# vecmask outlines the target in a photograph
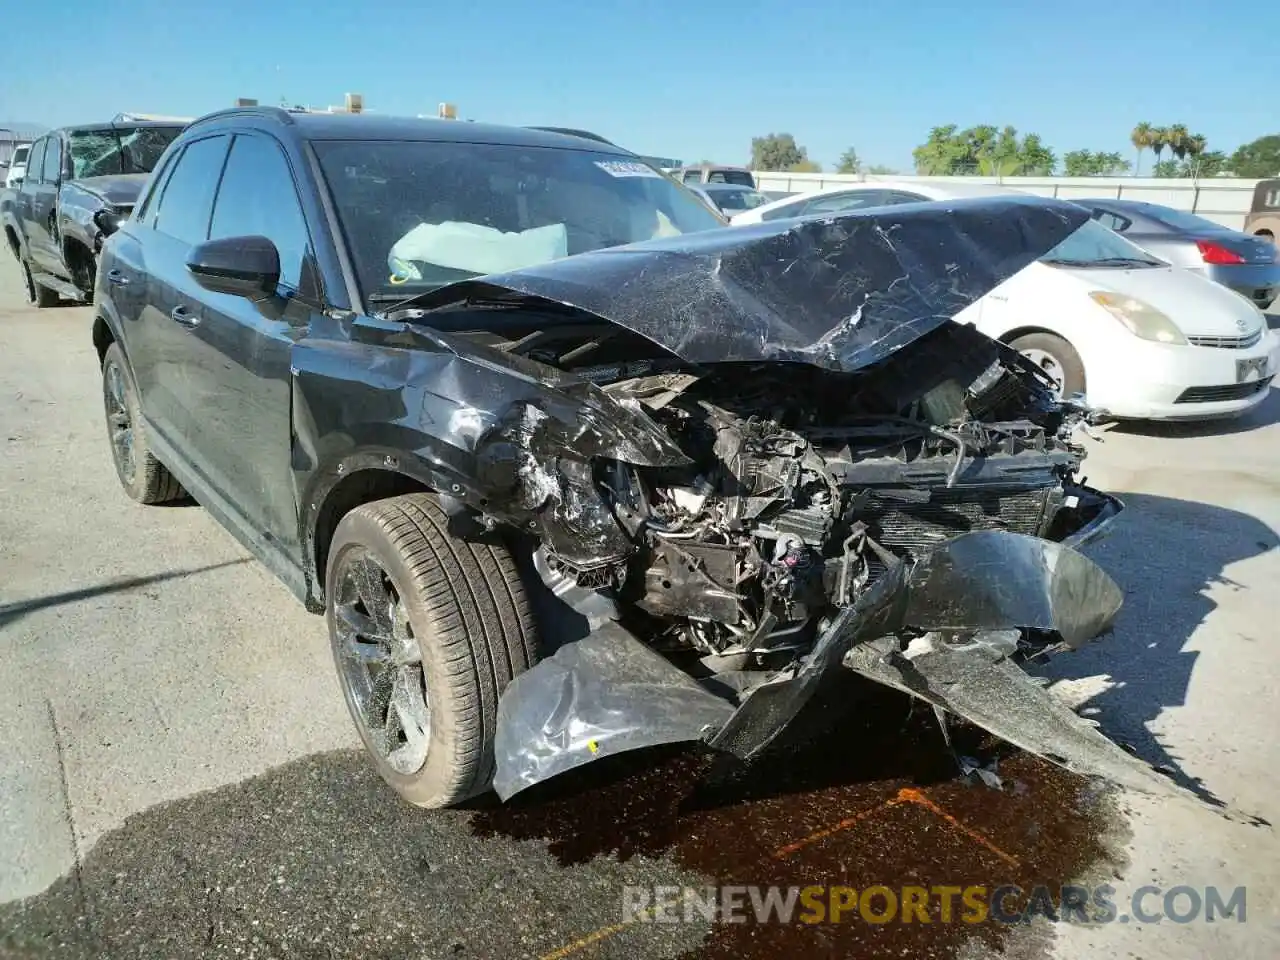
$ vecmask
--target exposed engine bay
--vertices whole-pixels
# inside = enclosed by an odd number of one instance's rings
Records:
[[[966,326],[951,324],[903,349],[890,364],[853,374],[837,374],[791,365],[732,365],[705,373],[669,372],[619,379],[603,387],[610,396],[638,406],[660,423],[693,462],[682,468],[644,468],[611,461],[593,471],[550,478],[531,469],[524,475],[560,523],[594,548],[586,557],[577,538],[549,537],[544,541],[549,568],[587,588],[609,588],[650,621],[639,626],[659,650],[689,649],[713,658],[750,655],[757,664],[777,665],[779,653],[807,649],[834,611],[849,604],[896,560],[911,560],[960,533],[994,529],[1042,537],[1052,530],[1061,510],[1078,510],[1073,476],[1083,454],[1070,435],[1082,417],[1053,403],[1046,390],[1022,366],[1020,357]],[[613,554],[600,554],[591,530],[601,519],[605,506],[627,538],[612,537]]]

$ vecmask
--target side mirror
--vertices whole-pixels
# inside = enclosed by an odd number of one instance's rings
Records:
[[[121,217],[117,211],[104,208],[93,214],[93,221],[100,231],[104,239],[117,231],[122,221]]]
[[[280,260],[278,250],[272,241],[262,236],[241,236],[208,241],[198,245],[191,250],[187,260],[187,267],[201,287],[212,292],[241,296],[256,301],[275,295],[280,276]]]

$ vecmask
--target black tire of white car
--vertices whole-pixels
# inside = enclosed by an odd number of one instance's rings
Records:
[[[1086,391],[1086,380],[1084,366],[1077,352],[1068,341],[1051,333],[1032,333],[1017,338],[1010,343],[1011,347],[1021,353],[1037,353],[1051,358],[1061,373],[1061,394],[1065,399]]]
[[[406,800],[425,809],[452,805],[490,789],[494,771],[493,747],[498,699],[510,681],[537,661],[538,624],[514,556],[502,541],[461,540],[449,533],[449,517],[434,495],[423,493],[377,501],[355,508],[340,519],[331,542],[325,574],[326,616],[335,663],[348,708],[378,773]]]
[[[137,397],[137,390],[123,353],[118,344],[112,343],[105,352],[102,367],[104,409],[113,461],[122,486],[132,499],[143,504],[157,504],[172,501],[185,495],[182,487],[163,464],[155,457],[150,448]]]
[[[37,282],[26,260],[20,258],[20,264],[23,271],[28,303],[38,308],[47,308],[58,305],[59,298],[56,292],[42,286]]]

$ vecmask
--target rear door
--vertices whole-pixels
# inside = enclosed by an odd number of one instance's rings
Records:
[[[205,292],[201,324],[192,331],[193,359],[205,388],[192,415],[198,428],[199,457],[225,498],[243,513],[250,535],[295,558],[298,553],[297,511],[291,467],[291,355],[294,342],[305,333],[313,312],[323,304],[310,233],[299,197],[298,180],[282,147],[268,134],[256,131],[235,136],[215,200],[209,237],[215,239],[256,235],[270,237],[280,252],[281,276],[276,298],[256,303],[244,297]]]
[[[230,142],[228,134],[217,134],[188,142],[169,166],[173,167],[158,192],[150,201],[142,226],[147,229],[145,241],[146,273],[139,278],[146,286],[138,315],[136,335],[130,351],[130,362],[149,424],[203,480],[207,479],[192,455],[199,429],[192,416],[208,389],[205,382],[211,372],[198,367],[193,333],[203,319],[202,299],[205,295],[185,266],[190,249],[207,238],[213,198]]]

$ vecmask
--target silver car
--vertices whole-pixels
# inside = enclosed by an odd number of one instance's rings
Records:
[[[1146,202],[1111,199],[1075,200],[1090,210],[1093,218],[1158,257],[1174,265],[1199,272],[1241,294],[1264,310],[1280,295],[1280,248],[1264,239],[1228,228],[1199,216],[1165,206]]]

